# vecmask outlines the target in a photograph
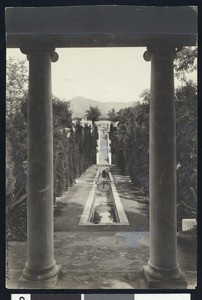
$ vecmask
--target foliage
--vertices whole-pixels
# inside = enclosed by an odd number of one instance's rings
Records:
[[[12,159],[11,158],[12,153],[11,155],[12,150],[9,139],[6,136],[6,150],[7,148],[6,155],[6,190],[9,195],[14,193],[15,188],[15,184],[14,167],[14,163]]]
[[[118,120],[118,116],[114,108],[113,108],[108,112],[107,116],[108,114],[108,119],[113,122],[117,122]]]
[[[56,97],[53,97],[53,127],[56,128],[71,128],[72,124],[72,115],[70,109],[70,103],[65,101],[62,101]]]
[[[27,203],[26,201],[22,201],[22,202],[15,206],[15,208],[7,214],[7,236],[8,240],[15,241],[26,241],[27,237],[27,220],[26,216],[27,212]]]
[[[24,108],[27,98],[27,90],[28,72],[24,61],[15,60],[14,58],[8,58],[7,62],[6,85],[6,97],[7,95],[6,104],[6,201],[7,223],[7,231],[10,239],[15,239],[16,235],[20,235],[22,240],[26,235],[26,220],[25,216],[26,212],[26,177],[23,170],[22,163],[26,159],[27,139],[26,112],[21,108]],[[24,230],[20,231],[22,227]]]
[[[76,178],[82,174],[89,166],[95,163],[95,153],[96,145],[95,147],[96,139],[95,134],[91,132],[91,128],[87,124],[84,128],[79,122],[75,125],[74,130],[67,130],[67,128],[58,129],[54,129],[54,166],[55,184],[55,188],[56,196],[59,196],[71,186],[74,184]]]
[[[96,106],[95,107],[91,106],[90,105],[89,110],[86,110],[86,115],[87,119],[92,121],[92,122],[94,126],[94,122],[98,120],[99,116],[101,116],[101,112],[99,108]]]
[[[146,104],[146,103],[149,104],[150,100],[150,90],[148,89],[144,89],[146,90],[143,90],[139,97],[140,98],[140,102],[142,102]]]
[[[118,165],[122,170],[124,174],[129,174],[131,178],[135,185],[143,189],[147,194],[148,190],[148,144],[149,128],[148,130],[149,123],[148,119],[149,111],[149,107],[148,103],[142,103],[138,102],[135,106],[122,109],[117,113],[119,120],[118,125],[116,131],[111,125],[112,154],[112,155],[116,154],[116,161]]]
[[[21,193],[24,193],[22,186],[25,186],[25,178],[22,165],[23,161],[26,159],[27,139],[27,132],[26,113],[22,108],[26,105],[27,97],[27,79],[28,81],[27,69],[25,65],[25,61],[14,60],[13,58],[9,58],[7,62],[6,85],[6,93],[7,97],[6,106],[6,130],[7,138],[6,149],[7,157],[6,164],[8,172],[7,175],[7,195],[15,194],[11,197],[17,201],[17,196],[21,196]],[[10,191],[11,187],[11,182],[13,182],[13,192]],[[10,166],[12,166],[12,173],[11,171]]]
[[[28,84],[28,72],[26,67],[25,60],[21,61],[17,59],[16,61],[13,57],[9,57],[7,61],[6,82],[6,99],[7,97],[6,106],[6,113],[7,117],[11,117],[14,114],[20,110],[21,102],[24,97],[27,93]]]
[[[178,210],[178,220],[180,225],[182,218],[196,218],[197,201],[196,197],[197,193],[197,92],[196,85],[191,80],[184,85],[176,90],[176,112],[177,156],[177,188]],[[119,120],[117,128],[111,124],[110,129],[110,136],[112,143],[112,155],[116,157],[116,162],[124,173],[130,175],[135,186],[140,188],[147,196],[149,192],[149,109],[150,95],[148,89],[141,94],[141,102],[137,102],[135,106],[123,109],[117,113]]]
[[[26,175],[23,168],[23,163],[27,158],[27,103],[28,99],[27,94],[27,70],[24,62],[12,59],[8,59],[7,66],[7,92],[6,139],[6,183],[7,231],[11,240],[26,240],[26,212],[27,208],[26,197]],[[69,102],[65,102],[53,96],[53,127],[54,147],[53,151],[54,157],[54,173],[55,195],[59,196],[71,186],[74,184],[76,178],[80,175],[91,165],[95,163],[97,134],[95,126],[93,133],[91,127],[83,126],[79,123],[73,126],[72,119],[72,115],[69,106]]]
[[[181,51],[177,52],[177,55],[174,64],[175,72],[175,76],[183,82],[186,82],[186,77],[187,73],[190,73],[194,71],[197,67],[196,63],[197,57],[197,48],[195,47],[184,47]]]
[[[197,191],[197,90],[196,85],[191,80],[185,84],[187,85],[177,89],[176,93],[176,97],[177,133],[177,158],[178,166],[177,170],[178,184],[178,201],[181,205],[180,209],[185,217],[189,217],[196,218],[197,201],[196,197]]]

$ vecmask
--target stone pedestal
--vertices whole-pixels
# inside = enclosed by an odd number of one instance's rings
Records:
[[[175,52],[173,48],[167,45],[150,48],[145,55],[146,60],[151,59],[151,89],[150,112],[150,157],[149,176],[150,184],[149,189],[150,193],[149,197],[150,201],[150,258],[147,266],[143,267],[149,287],[176,288],[186,287],[186,283],[183,278],[177,262],[177,229],[176,206],[176,135],[175,112],[174,86],[173,63]]]

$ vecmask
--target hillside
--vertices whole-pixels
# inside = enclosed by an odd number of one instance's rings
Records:
[[[70,102],[70,109],[72,110],[72,114],[73,118],[78,117],[78,118],[82,118],[85,114],[86,110],[89,109],[90,106],[98,106],[101,112],[101,118],[105,118],[107,117],[107,113],[113,108],[117,111],[121,110],[120,109],[128,107],[133,105],[133,102],[105,102],[97,101],[79,96],[69,100]]]

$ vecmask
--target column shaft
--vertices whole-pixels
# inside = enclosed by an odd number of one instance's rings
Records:
[[[51,57],[50,53],[43,51],[37,51],[29,53],[29,89],[28,112],[28,180],[27,185],[28,201],[27,208],[28,212],[27,217],[28,234],[27,257],[27,261],[26,266],[23,272],[23,276],[28,279],[46,279],[54,276],[59,271],[55,264],[54,257],[53,224],[53,145],[52,112],[51,72]]]
[[[176,143],[175,120],[174,86],[173,65],[173,54],[162,55],[158,53],[151,56],[151,92],[150,115],[150,188],[150,199],[151,203],[150,210],[150,227],[151,241],[150,264],[163,269],[171,270],[176,269],[177,265],[176,254]]]
[[[176,205],[176,131],[175,110],[174,87],[173,62],[174,58],[174,48],[165,47],[159,47],[151,51],[151,85],[150,120],[150,172],[149,176],[150,184],[150,239],[150,257],[148,265],[145,269],[146,274],[156,279],[165,280],[175,280],[181,278],[181,273],[178,267],[177,260],[177,228]]]

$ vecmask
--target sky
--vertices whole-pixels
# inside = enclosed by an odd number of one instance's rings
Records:
[[[137,101],[143,90],[150,88],[150,72],[151,62],[146,62],[143,58],[143,54],[146,50],[146,48],[139,47],[124,47],[122,48],[59,48],[55,51],[59,54],[59,60],[52,64],[52,89],[53,95],[61,99],[68,100],[78,96],[82,96],[88,98],[99,101],[106,102],[110,101],[115,102],[120,102]],[[27,59],[25,55],[21,53],[19,49],[7,49],[7,56],[15,57],[21,60]],[[176,81],[176,86],[179,84]]]

